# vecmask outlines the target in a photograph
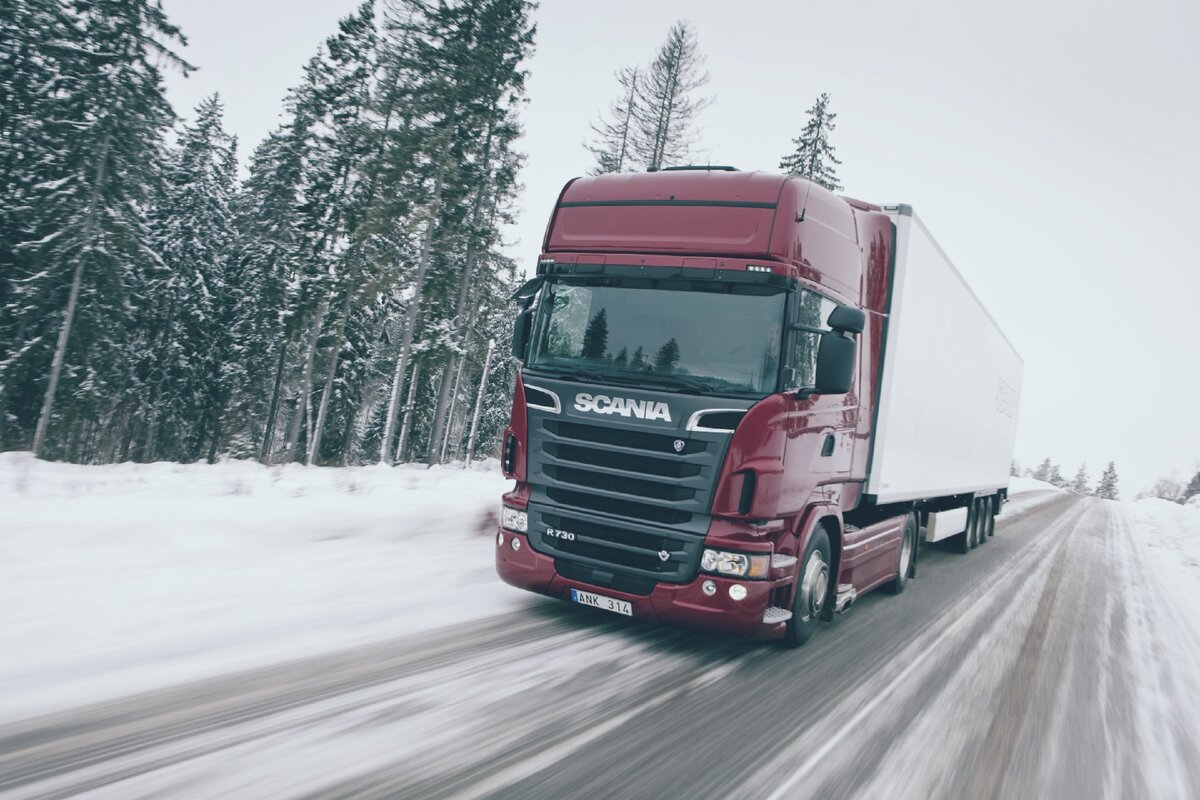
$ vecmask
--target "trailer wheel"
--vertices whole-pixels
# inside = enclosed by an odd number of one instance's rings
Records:
[[[997,498],[993,497],[986,500],[986,537],[992,537],[995,535],[996,517],[998,510]]]
[[[800,560],[792,607],[793,617],[788,621],[782,644],[788,647],[797,647],[805,643],[815,632],[821,614],[829,600],[831,581],[836,581],[836,576],[830,576],[831,548],[828,534],[823,526],[817,525],[805,549],[804,557]]]
[[[910,513],[907,518],[898,555],[898,576],[887,586],[890,593],[897,595],[903,592],[909,580],[915,573],[916,552],[918,547],[919,527],[916,522],[915,515]]]
[[[976,538],[977,546],[981,546],[985,544],[989,535],[988,522],[991,517],[990,511],[991,505],[990,498],[982,498],[978,500],[977,525]]]

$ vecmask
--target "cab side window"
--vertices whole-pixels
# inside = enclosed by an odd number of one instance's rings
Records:
[[[817,355],[820,338],[819,330],[829,330],[827,323],[830,315],[837,306],[835,302],[813,291],[802,288],[798,290],[794,323],[814,330],[792,330],[791,351],[791,368],[795,371],[794,388],[807,388],[815,385]]]

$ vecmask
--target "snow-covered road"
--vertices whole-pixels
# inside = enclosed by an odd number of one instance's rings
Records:
[[[534,596],[460,585],[444,616],[422,624],[401,620],[390,637],[374,614],[342,616],[342,639],[319,624],[305,628],[316,640],[306,648],[275,643],[257,660],[238,640],[221,645],[213,624],[205,640],[245,667],[232,671],[209,664],[186,683],[176,657],[108,670],[110,699],[85,705],[53,702],[40,712],[10,696],[17,673],[30,697],[48,696],[32,672],[37,655],[23,654],[20,674],[0,663],[9,722],[0,714],[0,798],[95,797],[311,798],[566,797],[1115,797],[1200,797],[1200,632],[1195,595],[1200,566],[1188,561],[1200,529],[1200,512],[1031,492],[1010,502],[994,539],[963,558],[933,546],[923,551],[919,576],[900,597],[870,594],[798,652],[748,645],[636,623]],[[415,478],[427,500],[453,488],[455,522],[469,531],[495,475]],[[462,568],[483,573],[491,559],[490,537],[441,529]],[[359,606],[382,613],[403,600],[429,614],[421,594],[397,592]],[[385,533],[365,536],[364,560],[396,558]],[[150,681],[151,690],[129,695],[130,675],[152,673],[157,663],[173,678]],[[125,655],[162,651],[163,639],[153,633]],[[283,611],[250,616],[261,636]],[[335,517],[336,493],[311,490]],[[79,696],[101,700],[99,683]],[[359,488],[376,505],[379,489]],[[325,543],[303,537],[304,551]]]

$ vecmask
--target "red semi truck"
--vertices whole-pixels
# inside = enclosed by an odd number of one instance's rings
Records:
[[[900,592],[914,575],[920,541],[944,540],[963,553],[987,541],[1007,491],[1022,367],[1016,352],[908,205],[880,206],[838,196],[801,177],[709,167],[574,179],[562,190],[547,228],[536,276],[520,289],[512,352],[523,363],[502,445],[502,469],[516,484],[504,497],[496,554],[497,573],[513,586],[623,614],[745,638],[804,643],[818,625],[875,587]]]

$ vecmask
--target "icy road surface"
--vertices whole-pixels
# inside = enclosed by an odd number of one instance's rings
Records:
[[[1200,567],[1142,545],[1137,526],[1163,525],[1176,512],[1047,493],[1018,496],[1008,508],[993,540],[964,557],[931,546],[923,549],[918,577],[900,597],[870,594],[798,651],[743,644],[633,622],[519,592],[506,595],[497,612],[438,628],[436,620],[389,639],[326,651],[98,703],[0,721],[0,798],[657,798],[945,797],[1184,798],[1200,796],[1200,654],[1195,607],[1186,606]],[[490,536],[454,541],[488,543]]]

